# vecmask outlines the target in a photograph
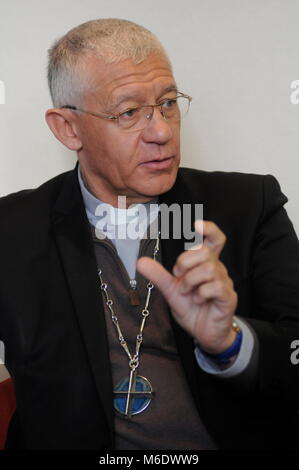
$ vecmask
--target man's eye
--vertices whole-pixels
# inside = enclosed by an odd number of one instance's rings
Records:
[[[163,107],[167,108],[171,108],[175,106],[177,101],[176,97],[175,99],[173,99],[165,100],[163,103]]]
[[[119,117],[123,119],[129,119],[134,117],[138,114],[139,108],[131,108],[133,109],[129,109],[122,113],[121,113]]]

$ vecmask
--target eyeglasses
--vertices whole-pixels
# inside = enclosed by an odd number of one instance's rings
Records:
[[[145,105],[137,107],[133,107],[115,115],[107,115],[90,111],[70,105],[61,106],[61,109],[69,109],[75,111],[82,112],[97,117],[112,121],[116,121],[121,129],[125,131],[139,131],[144,129],[150,121],[154,113],[154,109],[158,108],[161,114],[166,121],[174,122],[178,122],[187,115],[192,99],[193,98],[183,93],[179,92],[174,98],[168,98],[155,105]]]

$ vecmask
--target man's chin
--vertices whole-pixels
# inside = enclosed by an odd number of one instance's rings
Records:
[[[178,166],[177,168],[172,170],[170,174],[165,174],[155,175],[155,177],[150,178],[146,181],[144,181],[144,185],[142,189],[141,187],[139,192],[145,196],[153,198],[165,193],[170,190],[173,186],[176,180],[178,170]]]

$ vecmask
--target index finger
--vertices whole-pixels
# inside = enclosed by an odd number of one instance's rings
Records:
[[[226,237],[225,235],[214,222],[210,221],[197,220],[195,223],[195,229],[198,233],[202,235],[203,239],[203,245],[206,245],[218,258],[223,248],[226,241]],[[202,245],[197,245],[199,249]],[[197,249],[194,246],[193,249]]]

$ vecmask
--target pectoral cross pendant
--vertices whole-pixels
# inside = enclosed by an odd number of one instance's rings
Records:
[[[114,407],[120,414],[130,418],[134,415],[143,412],[149,405],[153,397],[153,390],[149,381],[144,377],[137,375],[137,370],[131,370],[130,376],[123,379],[118,383],[114,390]]]

